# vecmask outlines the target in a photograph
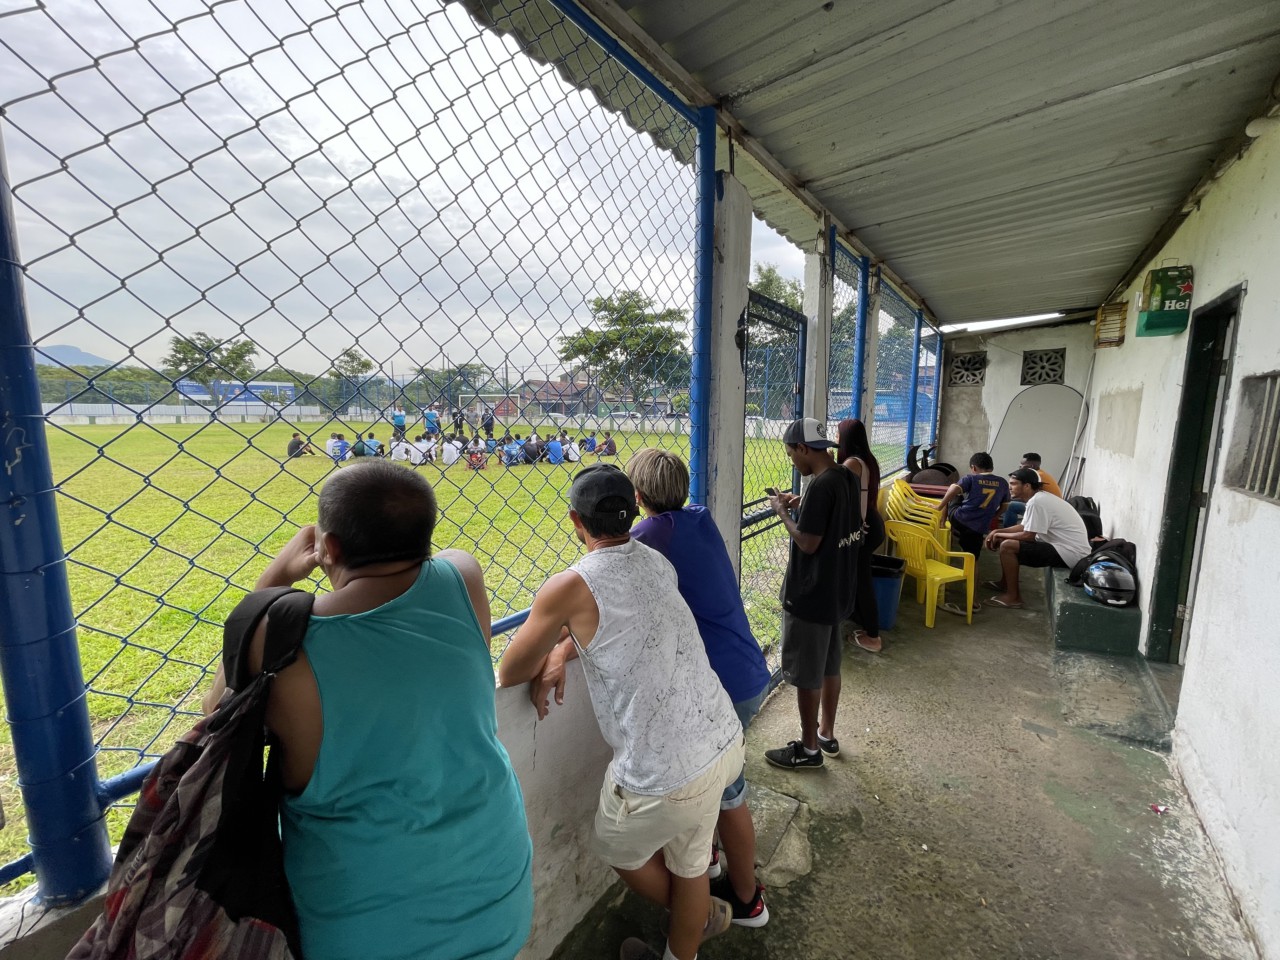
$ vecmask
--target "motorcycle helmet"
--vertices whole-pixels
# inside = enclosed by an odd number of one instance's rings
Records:
[[[1112,560],[1103,559],[1093,563],[1086,569],[1082,581],[1085,593],[1093,599],[1104,604],[1114,606],[1126,606],[1132,604],[1136,597],[1136,583],[1133,574],[1124,566]]]

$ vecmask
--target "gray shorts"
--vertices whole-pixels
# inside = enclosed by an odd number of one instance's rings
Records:
[[[781,662],[782,679],[786,682],[800,689],[821,689],[824,678],[839,675],[842,653],[842,639],[840,625],[821,624],[800,619],[783,610]]]

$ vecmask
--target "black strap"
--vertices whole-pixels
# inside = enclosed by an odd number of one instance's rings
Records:
[[[244,597],[228,617],[224,627],[223,664],[227,684],[232,690],[242,691],[253,679],[249,674],[249,646],[262,618],[271,610],[263,662],[270,672],[276,672],[292,662],[303,639],[314,598],[313,594],[290,587],[274,587],[252,592]]]

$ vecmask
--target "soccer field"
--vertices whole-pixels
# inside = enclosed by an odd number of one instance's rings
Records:
[[[323,455],[281,462],[292,428],[286,424],[152,424],[47,426],[70,584],[92,722],[103,749],[97,765],[103,779],[135,766],[141,754],[161,753],[191,722],[179,712],[196,710],[221,651],[221,623],[275,553],[300,526],[316,521],[316,494],[336,465]],[[416,468],[434,485],[442,511],[433,546],[462,548],[476,555],[484,568],[494,620],[526,608],[542,582],[581,554],[567,516],[567,491],[576,466],[543,464],[505,469],[494,460],[485,470],[427,465]],[[744,600],[763,645],[776,640],[777,588],[786,558],[785,539],[775,530],[750,542],[743,559]],[[0,862],[7,862],[27,848],[7,725],[0,743],[0,797],[9,820],[0,833]],[[752,500],[765,485],[789,486],[790,466],[781,442],[748,439],[745,489]],[[688,437],[681,433],[617,432],[619,465],[644,446],[658,446],[688,457]],[[352,435],[373,428],[385,442],[390,432],[386,424],[306,424],[319,449],[332,430]],[[493,654],[499,657],[508,637],[494,637]],[[510,431],[527,434],[530,424],[513,424]],[[113,814],[113,837],[120,828],[120,814]]]

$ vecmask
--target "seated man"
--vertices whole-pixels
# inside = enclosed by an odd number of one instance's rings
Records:
[[[338,434],[333,432],[325,444],[325,454],[334,459],[334,450],[338,440]]]
[[[633,539],[662,553],[676,569],[680,593],[694,615],[710,664],[724,687],[745,730],[759,710],[770,686],[770,669],[747,620],[737,576],[717,526],[705,506],[685,506],[689,491],[689,472],[684,462],[673,453],[648,447],[629,458],[625,471],[635,486],[637,504],[646,516],[632,530]],[[731,904],[735,924],[752,927],[764,926],[770,918],[761,887],[755,880],[755,829],[746,798],[745,768],[721,796],[718,830],[727,861],[727,876],[719,863],[718,851],[713,851],[713,893]]]
[[[302,528],[259,577],[257,589],[305,583],[319,566],[333,589],[317,594],[300,655],[271,684],[265,720],[276,741],[286,793],[279,810],[286,869],[307,960],[514,957],[530,933],[533,907],[530,842],[520,788],[498,736],[488,630],[491,616],[481,568],[472,556],[456,549],[430,554],[437,513],[435,495],[422,475],[379,460],[365,460],[333,475],[320,492],[317,525]],[[261,672],[266,629],[261,625],[250,644],[246,666],[229,679],[236,686]],[[207,713],[215,707],[228,681],[221,666],[204,704]]]
[[[573,567],[550,578],[536,593],[528,619],[512,640],[498,668],[504,687],[539,680],[530,696],[543,714],[550,689],[563,701],[563,661],[580,656],[585,661],[588,692],[603,735],[615,752],[605,775],[594,826],[595,848],[633,891],[671,910],[667,957],[695,960],[701,940],[729,928],[730,905],[709,896],[708,859],[721,792],[737,779],[744,762],[742,729],[730,700],[709,663],[692,613],[679,594],[676,570],[659,553],[630,539],[629,530],[637,512],[634,487],[614,465],[595,465],[579,472],[571,485],[569,518],[587,553]],[[622,957],[658,957],[639,940],[625,942]]]
[[[1018,608],[1022,606],[1019,585],[1019,570],[1021,565],[1033,567],[1072,567],[1091,552],[1085,525],[1077,511],[1060,498],[1042,489],[1039,473],[1029,468],[1021,468],[1010,474],[1009,485],[1012,496],[1026,504],[1023,523],[990,532],[985,541],[988,548],[998,551],[1003,574],[999,581],[987,581],[986,585],[999,591],[987,604],[999,607]]]
[[[417,465],[434,461],[434,454],[435,442],[434,438],[424,435],[419,435],[414,441],[415,454],[412,462]]]
[[[287,448],[287,458],[297,458],[308,455],[316,455],[309,441],[304,441],[299,432],[293,432]]]
[[[565,457],[563,444],[559,438],[553,436],[545,445],[545,455],[548,462],[554,464],[560,464],[564,462]]]
[[[1062,492],[1052,475],[1041,468],[1041,455],[1036,452],[1029,452],[1024,454],[1020,464],[1020,468],[1028,468],[1037,472],[1040,477],[1043,490],[1061,498]],[[1001,521],[1001,527],[1008,527],[1020,522],[1026,507],[1024,503],[1019,502],[1015,499],[1010,503]]]
[[[502,463],[509,467],[517,464],[521,462],[521,455],[522,445],[518,433],[514,438],[509,435],[504,436],[501,447],[502,453]]]
[[[950,504],[958,498],[962,500],[950,513],[952,529],[961,549],[972,554],[976,561],[980,556],[984,539],[990,531],[991,521],[1010,500],[1009,486],[1005,479],[993,474],[994,462],[987,452],[978,452],[970,458],[970,473],[951,485],[937,507],[938,511],[946,512]]]
[[[463,445],[460,439],[455,436],[451,435],[445,437],[441,445],[441,453],[440,460],[443,467],[447,467],[457,462],[461,458]]]
[[[354,458],[360,458],[365,456],[366,452],[364,444],[364,437],[362,433],[357,433],[354,443],[351,444],[349,450],[349,457]]]
[[[367,433],[363,442],[364,447],[364,455],[372,457],[381,457],[384,453],[384,447],[383,442],[377,439],[372,431]]]
[[[605,431],[603,438],[600,443],[596,446],[594,451],[597,457],[613,456],[617,456],[617,446],[615,441],[609,431]]]
[[[533,432],[523,445],[523,455],[525,463],[534,464],[538,462],[542,459],[544,451],[543,445],[537,438],[537,434]]]
[[[586,453],[591,453],[595,452],[597,445],[597,440],[594,429],[588,433],[586,438],[582,441],[581,446],[582,451]]]
[[[581,449],[577,439],[562,439],[566,461],[572,463],[580,462],[582,458]]]
[[[332,455],[335,463],[339,464],[343,461],[349,459],[351,454],[351,445],[346,439],[344,433],[338,433],[334,442],[333,453]]]
[[[398,439],[393,439],[390,451],[390,459],[395,461],[413,463],[415,462],[416,449],[407,437],[402,436]]]

